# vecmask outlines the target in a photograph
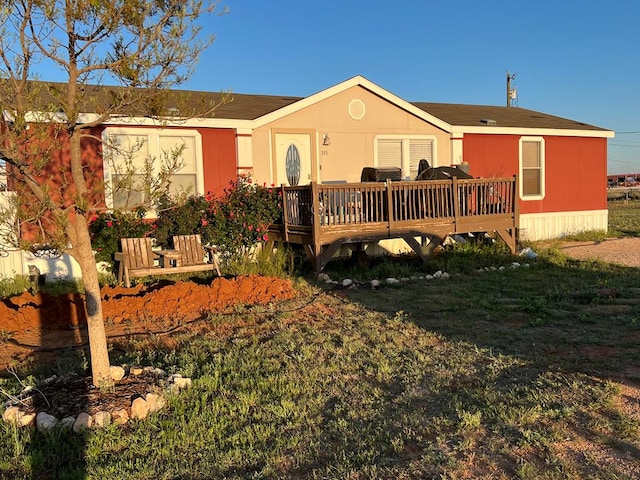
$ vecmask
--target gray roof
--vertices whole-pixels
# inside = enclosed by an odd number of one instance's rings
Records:
[[[119,109],[119,114],[141,116],[150,115],[150,112],[177,106],[179,111],[192,112],[202,112],[219,103],[226,96],[228,101],[217,106],[214,111],[207,113],[205,117],[235,120],[254,120],[304,99],[300,97],[214,92],[206,92],[179,90],[164,91],[161,99],[139,102],[131,106]],[[411,102],[412,105],[450,125],[457,126],[504,127],[558,129],[597,131],[607,131],[606,129],[580,122],[518,107],[454,104],[419,102]],[[85,96],[82,108],[86,112],[99,112],[102,106],[109,105],[122,89],[116,87],[87,85],[82,88]],[[55,97],[48,92],[60,92],[66,90],[66,84],[46,83],[47,88],[41,88],[43,83],[33,82],[34,86],[40,86],[40,97],[44,104],[55,104]]]
[[[412,102],[413,105],[441,120],[451,125],[460,126],[473,126],[533,128],[565,129],[605,131],[606,129],[580,122],[518,107],[453,104],[418,102]],[[487,121],[495,121],[495,123]]]

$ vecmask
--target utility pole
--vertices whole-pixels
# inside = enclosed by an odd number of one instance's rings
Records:
[[[506,105],[507,107],[511,107],[511,102],[515,95],[514,96],[515,91],[512,91],[511,85],[511,81],[515,79],[516,75],[515,73],[511,75],[507,69],[506,76]]]

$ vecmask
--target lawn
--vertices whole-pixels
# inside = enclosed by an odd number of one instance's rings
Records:
[[[493,247],[478,248],[465,246],[439,254],[427,266],[408,261],[383,262],[364,271],[346,264],[330,263],[328,272],[334,279],[349,277],[359,281],[357,289],[316,283],[310,276],[295,279],[301,295],[292,300],[259,307],[243,306],[226,315],[213,314],[207,319],[217,334],[179,337],[173,350],[143,348],[116,361],[153,365],[176,370],[195,379],[191,388],[170,399],[166,409],[146,420],[78,435],[59,432],[47,435],[0,426],[0,478],[203,479],[291,478],[344,479],[486,478],[507,479],[631,479],[640,476],[640,409],[635,390],[640,384],[640,270],[597,263],[571,261],[554,249],[538,249],[539,257],[527,267],[511,268],[512,262],[526,263]],[[612,230],[629,235],[640,235],[640,209],[622,203],[611,205]],[[449,280],[410,280],[372,290],[365,281],[372,278],[425,276],[438,270],[451,274]],[[6,394],[20,389],[15,378],[7,375],[0,384]],[[66,357],[53,368],[71,369],[74,357]],[[46,372],[21,372],[20,378],[27,381]],[[494,266],[497,270],[480,273],[479,268]]]

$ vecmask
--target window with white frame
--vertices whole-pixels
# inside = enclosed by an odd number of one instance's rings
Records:
[[[545,145],[543,137],[521,137],[519,144],[519,170],[521,198],[531,200],[544,198],[545,192]]]
[[[427,160],[431,166],[435,166],[434,164],[435,138],[423,136],[376,136],[375,163],[376,167],[397,167],[402,169],[402,177],[411,180],[415,179],[418,173],[418,166],[421,159]]]
[[[201,136],[197,131],[181,129],[107,128],[103,134],[105,157],[105,178],[108,188],[107,198],[112,208],[128,210],[140,206],[149,207],[151,191],[158,183],[167,182],[169,194],[203,194],[204,182],[201,168],[202,162]],[[163,172],[168,174],[168,178],[161,178]]]

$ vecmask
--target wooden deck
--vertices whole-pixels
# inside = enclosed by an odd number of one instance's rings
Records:
[[[335,185],[314,183],[305,186],[281,187],[283,206],[282,222],[269,226],[270,240],[303,245],[317,272],[321,271],[332,256],[344,244],[360,246],[366,242],[377,242],[384,239],[402,238],[425,261],[447,235],[474,232],[495,232],[504,240],[511,250],[515,252],[518,223],[517,180],[513,178],[461,179],[375,183],[358,183]]]

